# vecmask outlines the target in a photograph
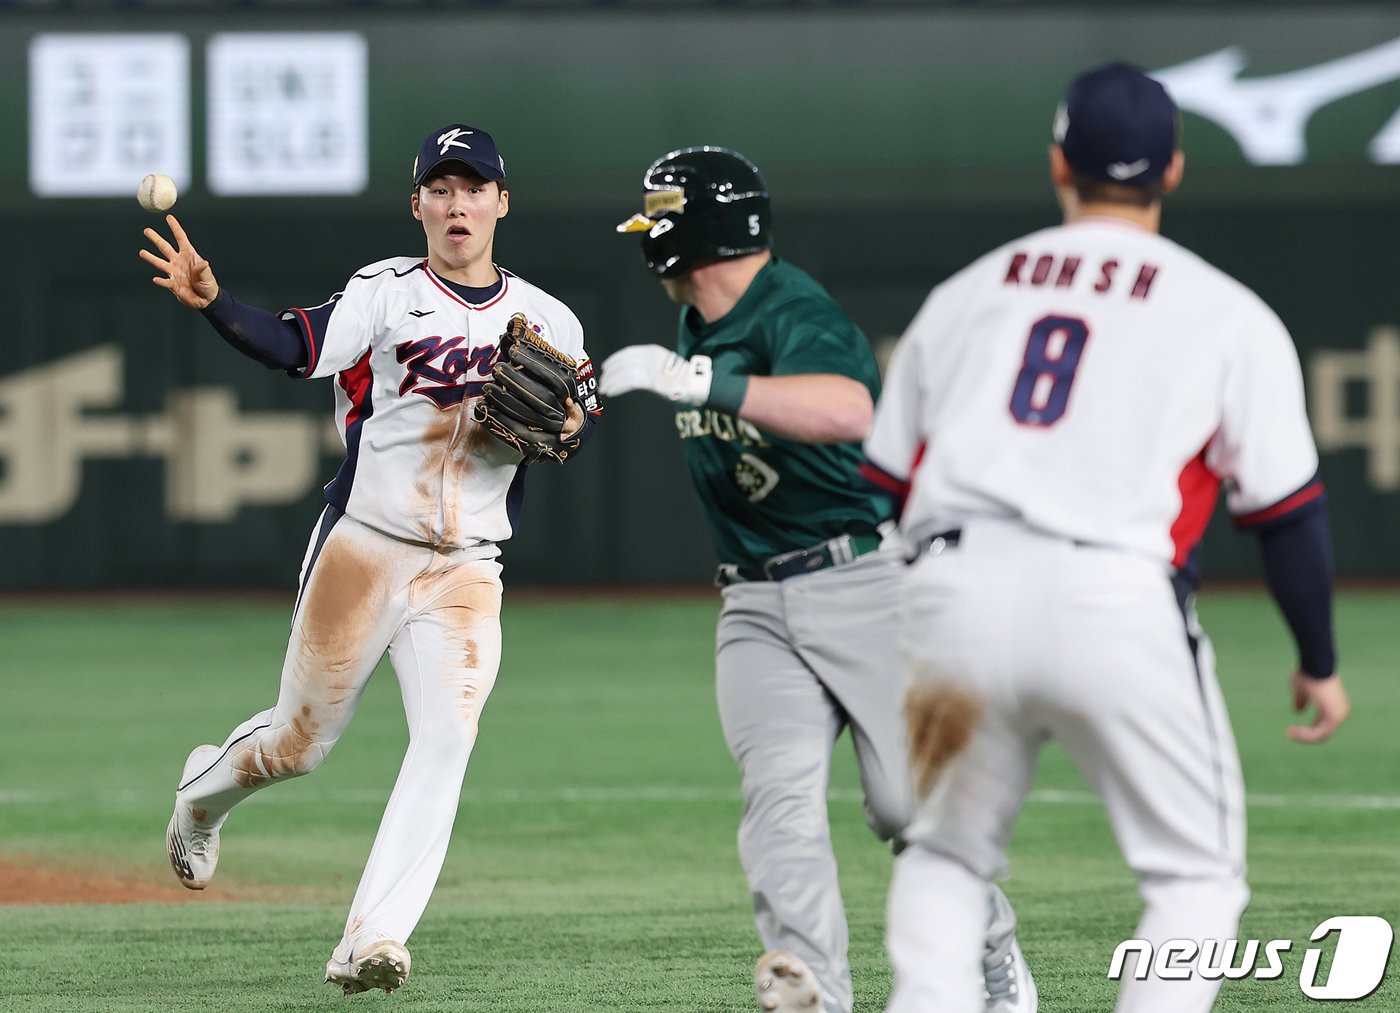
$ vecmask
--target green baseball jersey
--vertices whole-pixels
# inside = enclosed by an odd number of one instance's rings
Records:
[[[890,515],[889,502],[857,476],[863,453],[858,443],[808,444],[762,432],[752,424],[710,407],[681,407],[675,417],[692,480],[699,495],[721,562],[752,567],[777,554],[810,546],[844,533],[868,532]],[[708,324],[691,306],[681,312],[677,350],[683,357],[704,354],[712,358],[714,372],[759,376],[837,374],[851,377],[866,385],[874,399],[879,395],[879,373],[868,340],[828,293],[805,272],[776,258],[762,269],[734,308],[721,319]]]

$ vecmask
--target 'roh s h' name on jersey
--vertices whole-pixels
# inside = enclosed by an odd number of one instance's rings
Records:
[[[584,349],[582,327],[570,308],[532,284],[500,268],[501,289],[485,302],[472,303],[418,258],[399,257],[376,262],[356,272],[342,291],[320,306],[283,313],[303,330],[310,356],[303,377],[336,377],[336,424],[347,449],[346,461],[327,489],[327,500],[361,522],[396,538],[454,547],[480,546],[495,556],[495,543],[510,537],[524,486],[521,455],[494,438],[471,418],[470,402],[489,379],[501,336],[513,314],[522,312],[542,338],[580,363],[577,379],[580,403],[587,411],[597,411],[594,374]]]
[[[1178,569],[1189,564],[1224,483],[1231,513],[1245,526],[1261,512],[1321,494],[1297,357],[1283,324],[1253,292],[1167,238],[1104,219],[1086,219],[1032,234],[991,252],[935,288],[905,334],[901,372],[926,376],[931,387],[918,396],[896,384],[885,386],[885,413],[920,421],[876,428],[866,448],[873,461],[910,480],[906,527],[921,534],[951,528],[974,516],[1015,517],[1040,531],[1153,556]],[[957,384],[939,379],[953,374],[932,365],[963,357],[974,359]],[[981,336],[976,343],[958,343],[955,335],[971,327]],[[926,447],[906,443],[914,431],[930,434]]]

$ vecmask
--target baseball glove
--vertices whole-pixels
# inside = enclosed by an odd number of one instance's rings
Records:
[[[534,332],[525,315],[514,314],[500,339],[498,358],[492,369],[493,381],[486,384],[482,396],[473,404],[473,418],[496,437],[522,454],[528,464],[548,459],[562,463],[581,445],[577,430],[569,438],[561,435],[570,418],[566,400],[571,399],[582,409],[577,384],[577,364]]]

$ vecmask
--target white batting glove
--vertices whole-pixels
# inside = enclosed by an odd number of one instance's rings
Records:
[[[703,404],[709,397],[712,378],[712,364],[709,356],[697,355],[687,359],[659,345],[633,345],[613,353],[602,363],[598,391],[604,396],[612,396],[636,390],[648,390],[672,402],[694,405]]]

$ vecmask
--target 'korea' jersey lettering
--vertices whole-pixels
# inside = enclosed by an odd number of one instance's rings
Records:
[[[1046,533],[1152,555],[1181,568],[1201,538],[1223,481],[1237,524],[1262,519],[1322,495],[1296,351],[1282,323],[1253,292],[1163,236],[1092,217],[1034,233],[988,254],[933,290],[896,350],[867,449],[869,478],[908,498],[901,526],[911,543],[980,515],[1013,518]],[[950,384],[954,356],[973,359],[957,368],[958,384]],[[980,335],[976,342],[952,340],[969,329]]]
[[[543,339],[580,362],[578,381],[582,405],[589,413],[597,410],[593,371],[583,346],[582,326],[567,305],[501,268],[501,290],[487,302],[472,305],[435,275],[423,259],[400,257],[381,261],[358,270],[342,291],[320,307],[286,310],[281,316],[297,324],[307,345],[306,377],[336,377],[336,424],[348,452],[344,465],[326,490],[329,502],[362,523],[399,539],[460,548],[481,547],[483,558],[497,555],[495,544],[510,537],[518,506],[520,456],[472,420],[469,404],[490,378],[499,340],[513,314],[523,313]]]

